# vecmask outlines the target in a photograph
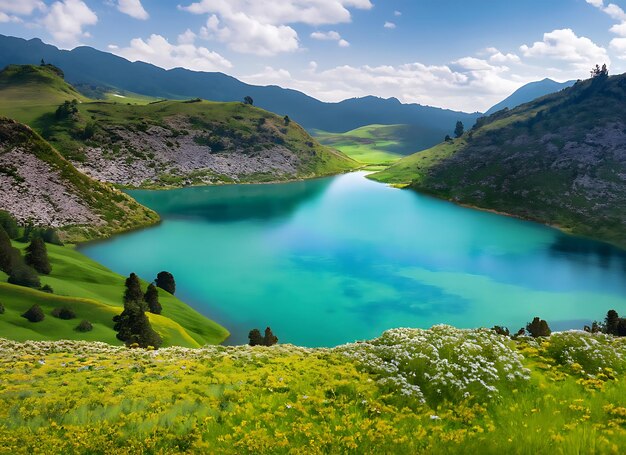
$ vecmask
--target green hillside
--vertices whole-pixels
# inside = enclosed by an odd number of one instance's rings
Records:
[[[112,101],[91,101],[80,95],[49,66],[10,66],[0,73],[0,114],[27,123],[84,172],[99,180],[130,187],[164,187],[208,183],[258,182],[308,178],[344,172],[358,167],[358,163],[339,152],[321,145],[295,122],[258,108],[238,102],[220,103],[199,100],[150,102],[133,94],[127,99],[108,93],[105,98]],[[75,111],[65,115],[54,114],[62,101],[77,99]]]
[[[29,454],[43,448],[46,453],[141,453],[370,454],[499,454],[503,453],[540,454],[621,453],[626,444],[626,371],[624,338],[581,332],[554,333],[550,338],[512,340],[489,330],[461,330],[439,325],[429,330],[400,329],[388,331],[378,339],[327,349],[308,349],[285,345],[270,347],[208,347],[200,349],[168,348],[155,351],[131,350],[103,344],[65,341],[17,343],[0,339],[0,453]]]
[[[460,203],[498,211],[560,227],[567,231],[626,246],[626,205],[622,204],[626,197],[626,155],[622,152],[626,146],[626,75],[607,78],[602,76],[577,83],[572,87],[510,110],[504,110],[479,120],[474,128],[459,138],[403,159],[387,169],[369,177],[382,182],[409,186],[414,189]]]
[[[28,340],[54,340],[63,339],[101,341],[117,345],[123,344],[115,337],[112,318],[121,312],[125,278],[103,267],[70,247],[47,245],[52,269],[51,275],[41,275],[42,285],[49,285],[54,290],[53,294],[6,283],[6,276],[0,272],[0,301],[7,309],[0,319],[0,332],[3,337],[21,341]],[[228,331],[195,311],[175,297],[159,288],[159,299],[163,307],[162,315],[148,314],[154,328],[162,337],[166,346],[198,347],[207,344],[218,344],[228,337]],[[34,304],[39,304],[47,315],[43,321],[33,324],[20,316]],[[77,318],[72,320],[62,320],[49,315],[53,308],[67,305],[75,311]],[[81,319],[87,319],[95,326],[93,331],[84,333],[73,330]],[[27,244],[13,243],[17,247],[23,249]],[[148,283],[142,282],[144,290]]]

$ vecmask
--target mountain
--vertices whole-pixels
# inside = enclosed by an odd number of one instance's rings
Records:
[[[558,226],[567,231],[604,240],[622,246],[626,246],[626,113],[623,107],[626,102],[626,74],[608,78],[603,76],[579,82],[564,90],[538,99],[508,111],[501,111],[479,120],[474,129],[456,140],[443,143],[421,153],[403,159],[386,170],[372,176],[377,181],[408,185],[413,189],[464,204],[498,211]]]
[[[11,64],[39,64],[42,58],[63,70],[67,81],[78,86],[87,85],[111,87],[145,95],[172,99],[199,98],[215,101],[240,101],[245,96],[251,96],[257,106],[282,115],[287,115],[307,129],[317,129],[330,132],[345,132],[362,126],[374,124],[403,124],[416,125],[431,130],[430,134],[437,139],[427,141],[428,146],[433,145],[442,137],[451,133],[457,120],[463,121],[466,126],[471,126],[480,114],[476,113],[471,114],[415,104],[402,104],[396,98],[384,99],[373,97],[355,98],[336,103],[325,103],[295,90],[281,88],[276,86],[257,86],[246,84],[230,76],[220,73],[197,72],[179,68],[167,70],[142,62],[130,62],[120,57],[88,47],[79,47],[70,51],[60,50],[37,39],[28,40],[0,35],[0,67]]]
[[[141,105],[126,103],[95,101],[79,96],[77,102],[64,106],[65,112],[57,112],[60,102],[74,100],[77,92],[62,79],[60,72],[51,66],[9,65],[0,74],[0,113],[28,123],[83,172],[99,180],[132,187],[150,187],[179,186],[202,183],[246,182],[272,181],[314,177],[342,172],[355,168],[358,164],[338,151],[322,146],[295,122],[241,102],[221,103],[204,101],[198,98],[184,101],[162,101]]]
[[[576,81],[573,80],[560,83],[545,77],[545,79],[527,84],[518,89],[511,95],[489,109],[484,115],[490,115],[505,108],[512,109],[520,105],[549,94],[554,93],[572,86]]]
[[[140,205],[127,195],[107,184],[98,182],[80,173],[53,148],[29,127],[9,119],[0,117],[0,209],[7,210],[23,223],[31,221],[37,225],[50,226],[59,229],[64,239],[73,242],[97,236],[103,236],[156,223],[158,219],[157,214]]]

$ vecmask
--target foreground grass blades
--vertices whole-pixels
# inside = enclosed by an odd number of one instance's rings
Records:
[[[511,341],[483,330],[464,331],[442,326],[427,331],[403,329],[390,331],[377,340],[331,349],[305,349],[292,346],[260,347],[208,347],[201,349],[169,348],[156,351],[129,350],[100,343],[68,342],[0,342],[0,453],[312,453],[619,453],[626,445],[626,385],[618,379],[616,371],[624,371],[624,345],[611,338],[576,332],[546,340]],[[450,363],[446,376],[451,382],[464,380],[464,369],[489,372],[494,358],[503,366],[523,362],[524,375],[511,383],[504,368],[498,367],[487,385],[495,387],[489,399],[480,392],[435,402],[407,399],[400,389],[390,388],[388,378],[403,374],[412,385],[427,391],[428,375],[435,376],[440,363]],[[601,352],[611,349],[619,353],[610,360],[586,350],[589,371],[583,373],[574,361],[577,355],[562,357],[554,349],[582,352],[591,343]],[[388,367],[374,372],[358,354],[384,352],[380,364]],[[431,355],[437,349],[437,362],[411,363],[409,359]],[[609,363],[598,370],[594,363],[601,359]],[[386,346],[382,352],[372,348]]]

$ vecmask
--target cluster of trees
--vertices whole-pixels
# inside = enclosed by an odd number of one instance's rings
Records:
[[[601,68],[597,63],[594,68],[590,71],[592,79],[593,78],[604,78],[608,77],[608,69],[606,64],[603,64]]]
[[[150,347],[157,348],[161,346],[162,340],[158,333],[153,329],[147,316],[145,311],[154,310],[161,312],[161,306],[158,300],[158,292],[152,282],[148,287],[146,293],[143,293],[139,279],[135,273],[131,273],[125,282],[124,305],[124,309],[122,313],[114,317],[113,320],[115,322],[114,329],[117,333],[117,338],[122,341],[128,346],[136,346],[145,348]]]
[[[594,321],[591,326],[585,326],[583,330],[593,333],[604,333],[620,337],[626,337],[626,318],[620,318],[618,312],[612,309],[608,311],[606,316],[603,322]]]
[[[16,222],[10,215],[5,212],[0,212],[0,269],[9,276],[8,283],[35,288],[40,288],[41,284],[38,273],[46,275],[51,272],[51,268],[44,239],[39,233],[50,233],[54,231],[31,231],[28,235],[31,239],[23,258],[19,249],[12,246],[11,239],[16,240],[19,235],[19,229]],[[48,234],[53,238],[57,234]]]
[[[266,327],[264,337],[258,329],[254,329],[249,332],[249,346],[272,346],[278,343],[278,339],[273,333],[270,327]]]
[[[56,119],[61,120],[69,118],[75,116],[78,112],[78,102],[75,98],[71,101],[64,101],[64,103],[59,106],[55,112]]]
[[[546,321],[538,317],[534,317],[532,321],[526,324],[526,326],[521,328],[513,335],[511,335],[510,331],[507,327],[499,326],[495,326],[491,329],[500,335],[509,336],[514,338],[527,335],[531,336],[535,338],[540,337],[547,337],[551,335],[551,329]]]
[[[37,323],[43,321],[45,318],[45,314],[40,305],[34,304],[25,312],[21,316],[32,323]],[[53,309],[51,313],[54,317],[65,320],[70,320],[76,318],[75,312],[70,307],[58,307]],[[75,328],[76,331],[83,332],[87,332],[93,330],[93,325],[87,320],[82,320]],[[1,309],[0,314],[4,313],[4,306],[0,305]]]

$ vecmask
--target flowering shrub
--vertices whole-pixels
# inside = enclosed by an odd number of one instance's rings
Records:
[[[488,329],[462,330],[440,324],[428,330],[412,329],[397,329],[386,331],[381,337],[368,342],[346,345],[337,349],[356,361],[364,370],[377,376],[379,383],[389,391],[436,406],[444,401],[455,403],[464,400],[486,401],[498,395],[498,386],[513,387],[518,383],[529,379],[529,371],[522,366],[523,357],[512,348],[511,341]]]
[[[539,344],[544,356],[553,360],[558,364],[568,367],[570,371],[587,377],[593,377],[601,373],[606,373],[607,368],[617,373],[626,373],[626,339],[613,337],[613,336],[600,333],[590,333],[582,331],[555,332],[547,341]]]

